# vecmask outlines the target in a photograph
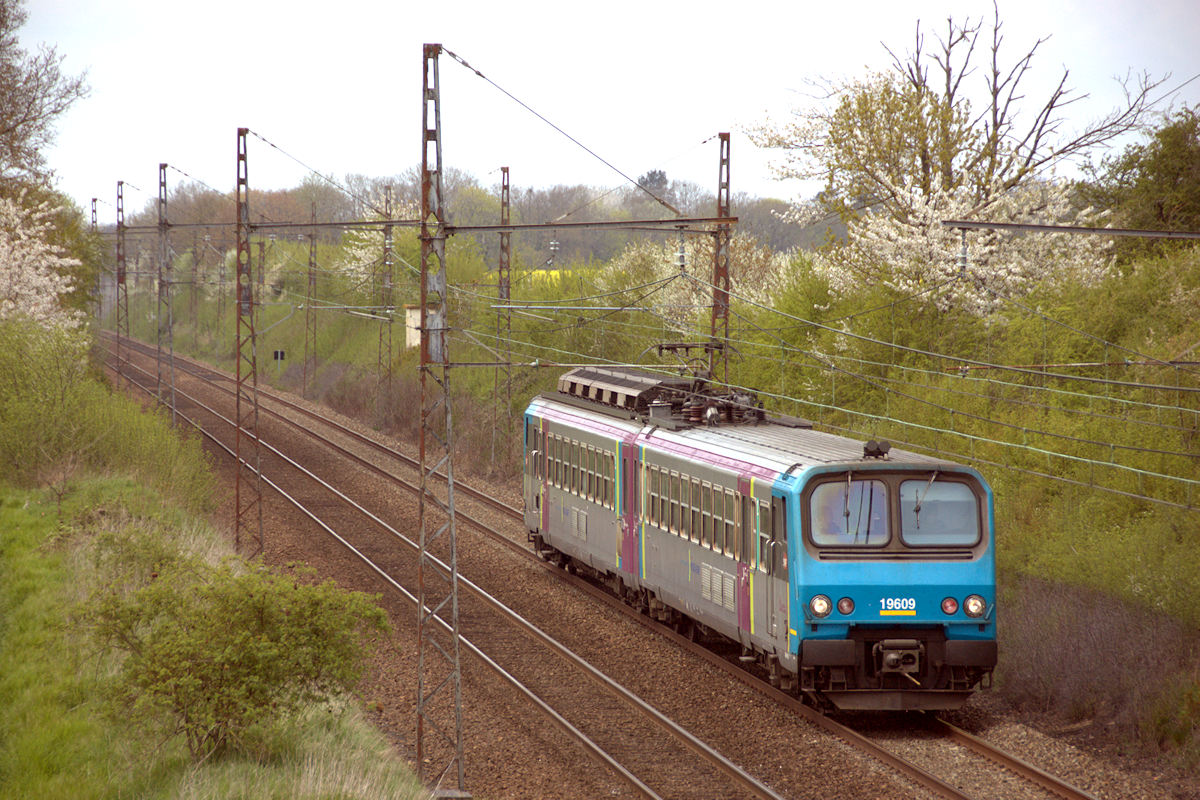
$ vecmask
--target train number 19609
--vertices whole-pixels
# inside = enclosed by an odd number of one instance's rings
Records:
[[[914,614],[916,607],[916,600],[912,597],[885,597],[880,599],[880,614]]]

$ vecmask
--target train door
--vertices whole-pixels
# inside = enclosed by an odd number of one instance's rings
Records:
[[[787,579],[786,506],[784,497],[772,496],[769,505],[759,505],[760,516],[765,517],[765,526],[760,522],[759,538],[766,574],[766,613],[764,618],[767,626],[767,633],[772,639],[780,637],[781,623],[784,631],[787,627],[786,608],[788,584]]]
[[[525,520],[527,528],[532,531],[542,527],[542,508],[544,501],[544,467],[545,443],[539,420],[527,416],[525,420],[524,441],[524,461],[523,480],[524,486]]]
[[[750,496],[750,485],[748,481],[739,480],[739,491],[736,496],[731,496],[734,501],[733,513],[726,515],[731,519],[736,520],[735,543],[737,594],[737,608],[738,626],[743,644],[748,643],[753,631],[754,616],[753,609],[754,598],[752,573],[754,560],[752,556],[754,542],[752,510],[754,502]]]
[[[620,515],[618,558],[619,571],[635,576],[640,575],[640,534],[638,521],[640,504],[640,484],[638,470],[637,447],[623,442],[620,446],[621,470],[621,490],[622,507]]]

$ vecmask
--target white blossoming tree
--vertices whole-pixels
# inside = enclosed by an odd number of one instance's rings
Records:
[[[1068,88],[1066,71],[1039,106],[1026,104],[1028,74],[1041,40],[1010,63],[1003,54],[999,13],[991,23],[949,20],[931,52],[918,23],[913,50],[902,57],[889,50],[892,67],[860,79],[825,83],[826,97],[781,124],[768,121],[753,134],[760,145],[781,150],[784,159],[776,167],[781,177],[824,180],[822,204],[797,204],[791,217],[798,220],[814,211],[839,214],[848,227],[849,245],[823,261],[832,283],[870,282],[910,293],[953,276],[958,233],[942,228],[942,219],[963,218],[988,221],[1096,225],[1095,215],[1070,205],[1066,184],[1053,176],[1056,164],[1091,151],[1137,129],[1151,109],[1149,94],[1159,83],[1143,75],[1123,83],[1128,101],[1105,118],[1076,132],[1067,132],[1066,107],[1085,97]],[[1075,238],[1027,236],[1023,238],[971,234],[972,282],[960,281],[939,299],[978,313],[989,311],[991,291],[1023,291],[1033,283],[1065,277],[1091,279],[1103,274],[1108,262],[1104,246]]]
[[[27,208],[22,205],[22,198],[0,197],[0,319],[24,317],[46,328],[75,329],[82,324],[82,314],[65,306],[61,299],[73,286],[68,272],[79,265],[78,260],[66,257],[47,240],[51,230],[53,211],[46,202]]]
[[[630,290],[631,297],[646,296],[643,305],[665,320],[670,328],[682,334],[706,328],[712,305],[712,287],[715,244],[712,237],[688,235],[683,242],[683,269],[679,263],[679,242],[634,241],[603,268],[598,277],[598,284],[606,291]],[[789,261],[786,256],[774,253],[751,237],[734,232],[730,241],[730,283],[733,296],[766,305],[785,276]]]
[[[909,183],[888,187],[895,197],[904,199],[906,214],[900,217],[881,212],[856,215],[847,221],[849,240],[846,245],[814,257],[814,268],[826,275],[832,289],[842,294],[866,283],[887,287],[900,295],[922,295],[941,310],[956,308],[978,316],[993,312],[1007,297],[1022,297],[1038,285],[1069,283],[1091,285],[1108,274],[1112,261],[1110,241],[1101,237],[1063,234],[1014,234],[972,230],[968,233],[966,259],[961,261],[962,232],[941,224],[946,219],[981,219],[1010,223],[1059,222],[1097,227],[1103,221],[1089,209],[1073,208],[1067,182],[1048,180],[1027,183],[992,195],[983,215],[966,187],[947,191],[936,184],[927,192]]]

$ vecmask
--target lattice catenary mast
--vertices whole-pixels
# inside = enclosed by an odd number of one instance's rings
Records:
[[[237,309],[236,314],[237,364],[235,381],[236,397],[236,419],[235,460],[237,464],[235,484],[235,546],[240,552],[243,533],[248,531],[254,542],[247,554],[256,556],[263,548],[260,454],[258,435],[258,404],[256,358],[255,302],[249,240],[250,235],[246,138],[249,129],[239,128],[237,134],[236,234],[237,243],[236,258],[237,279],[235,284]],[[250,472],[248,480],[243,478],[243,463]]]
[[[124,216],[124,181],[117,181],[116,276],[116,312],[117,362],[118,384],[123,373],[125,360],[124,347],[129,335],[128,294],[126,280],[126,236]]]
[[[457,552],[452,459],[452,421],[449,384],[450,368],[446,342],[447,311],[446,218],[442,188],[442,164],[438,60],[441,44],[425,44],[423,50],[423,87],[421,196],[420,340],[421,424],[419,444],[421,476],[417,622],[418,628],[417,766],[419,778],[439,780],[456,768],[458,796],[465,796],[464,781]],[[450,574],[441,572],[431,552],[434,545],[445,549]],[[446,475],[444,500],[435,492],[439,470]],[[430,734],[437,734],[436,751],[431,747]]]

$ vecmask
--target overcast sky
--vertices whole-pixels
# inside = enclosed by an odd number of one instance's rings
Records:
[[[420,163],[422,43],[440,42],[492,81],[633,178],[653,169],[716,190],[719,153],[715,133],[731,131],[731,191],[786,198],[810,194],[814,187],[773,180],[767,154],[756,151],[742,131],[808,101],[810,79],[860,76],[889,64],[883,42],[899,53],[911,48],[917,19],[930,34],[944,30],[946,15],[992,18],[991,1],[909,2],[862,0],[853,3],[761,2],[534,2],[486,0],[365,0],[265,2],[261,0],[25,0],[30,19],[19,33],[27,50],[44,43],[56,46],[69,73],[87,72],[92,93],[63,117],[50,159],[59,187],[86,211],[98,196],[100,224],[114,221],[116,181],[126,180],[126,210],[138,209],[157,196],[158,163],[168,162],[170,185],[188,180],[178,171],[224,192],[236,181],[236,128],[247,127],[277,147],[251,136],[247,156],[250,192],[295,186],[312,170],[341,178],[349,172],[381,177]],[[1027,97],[1040,99],[1068,68],[1070,86],[1091,98],[1072,107],[1071,127],[1078,128],[1109,111],[1123,99],[1114,77],[1146,70],[1175,87],[1200,73],[1200,4],[1195,0],[1001,0],[1008,59],[1022,55],[1039,37],[1051,37],[1038,50]],[[445,56],[440,60],[444,164],[474,174],[486,186],[498,185],[500,166],[509,166],[513,189],[561,184],[619,185],[624,179],[471,71]],[[1200,78],[1173,95],[1176,104],[1200,104]]]

